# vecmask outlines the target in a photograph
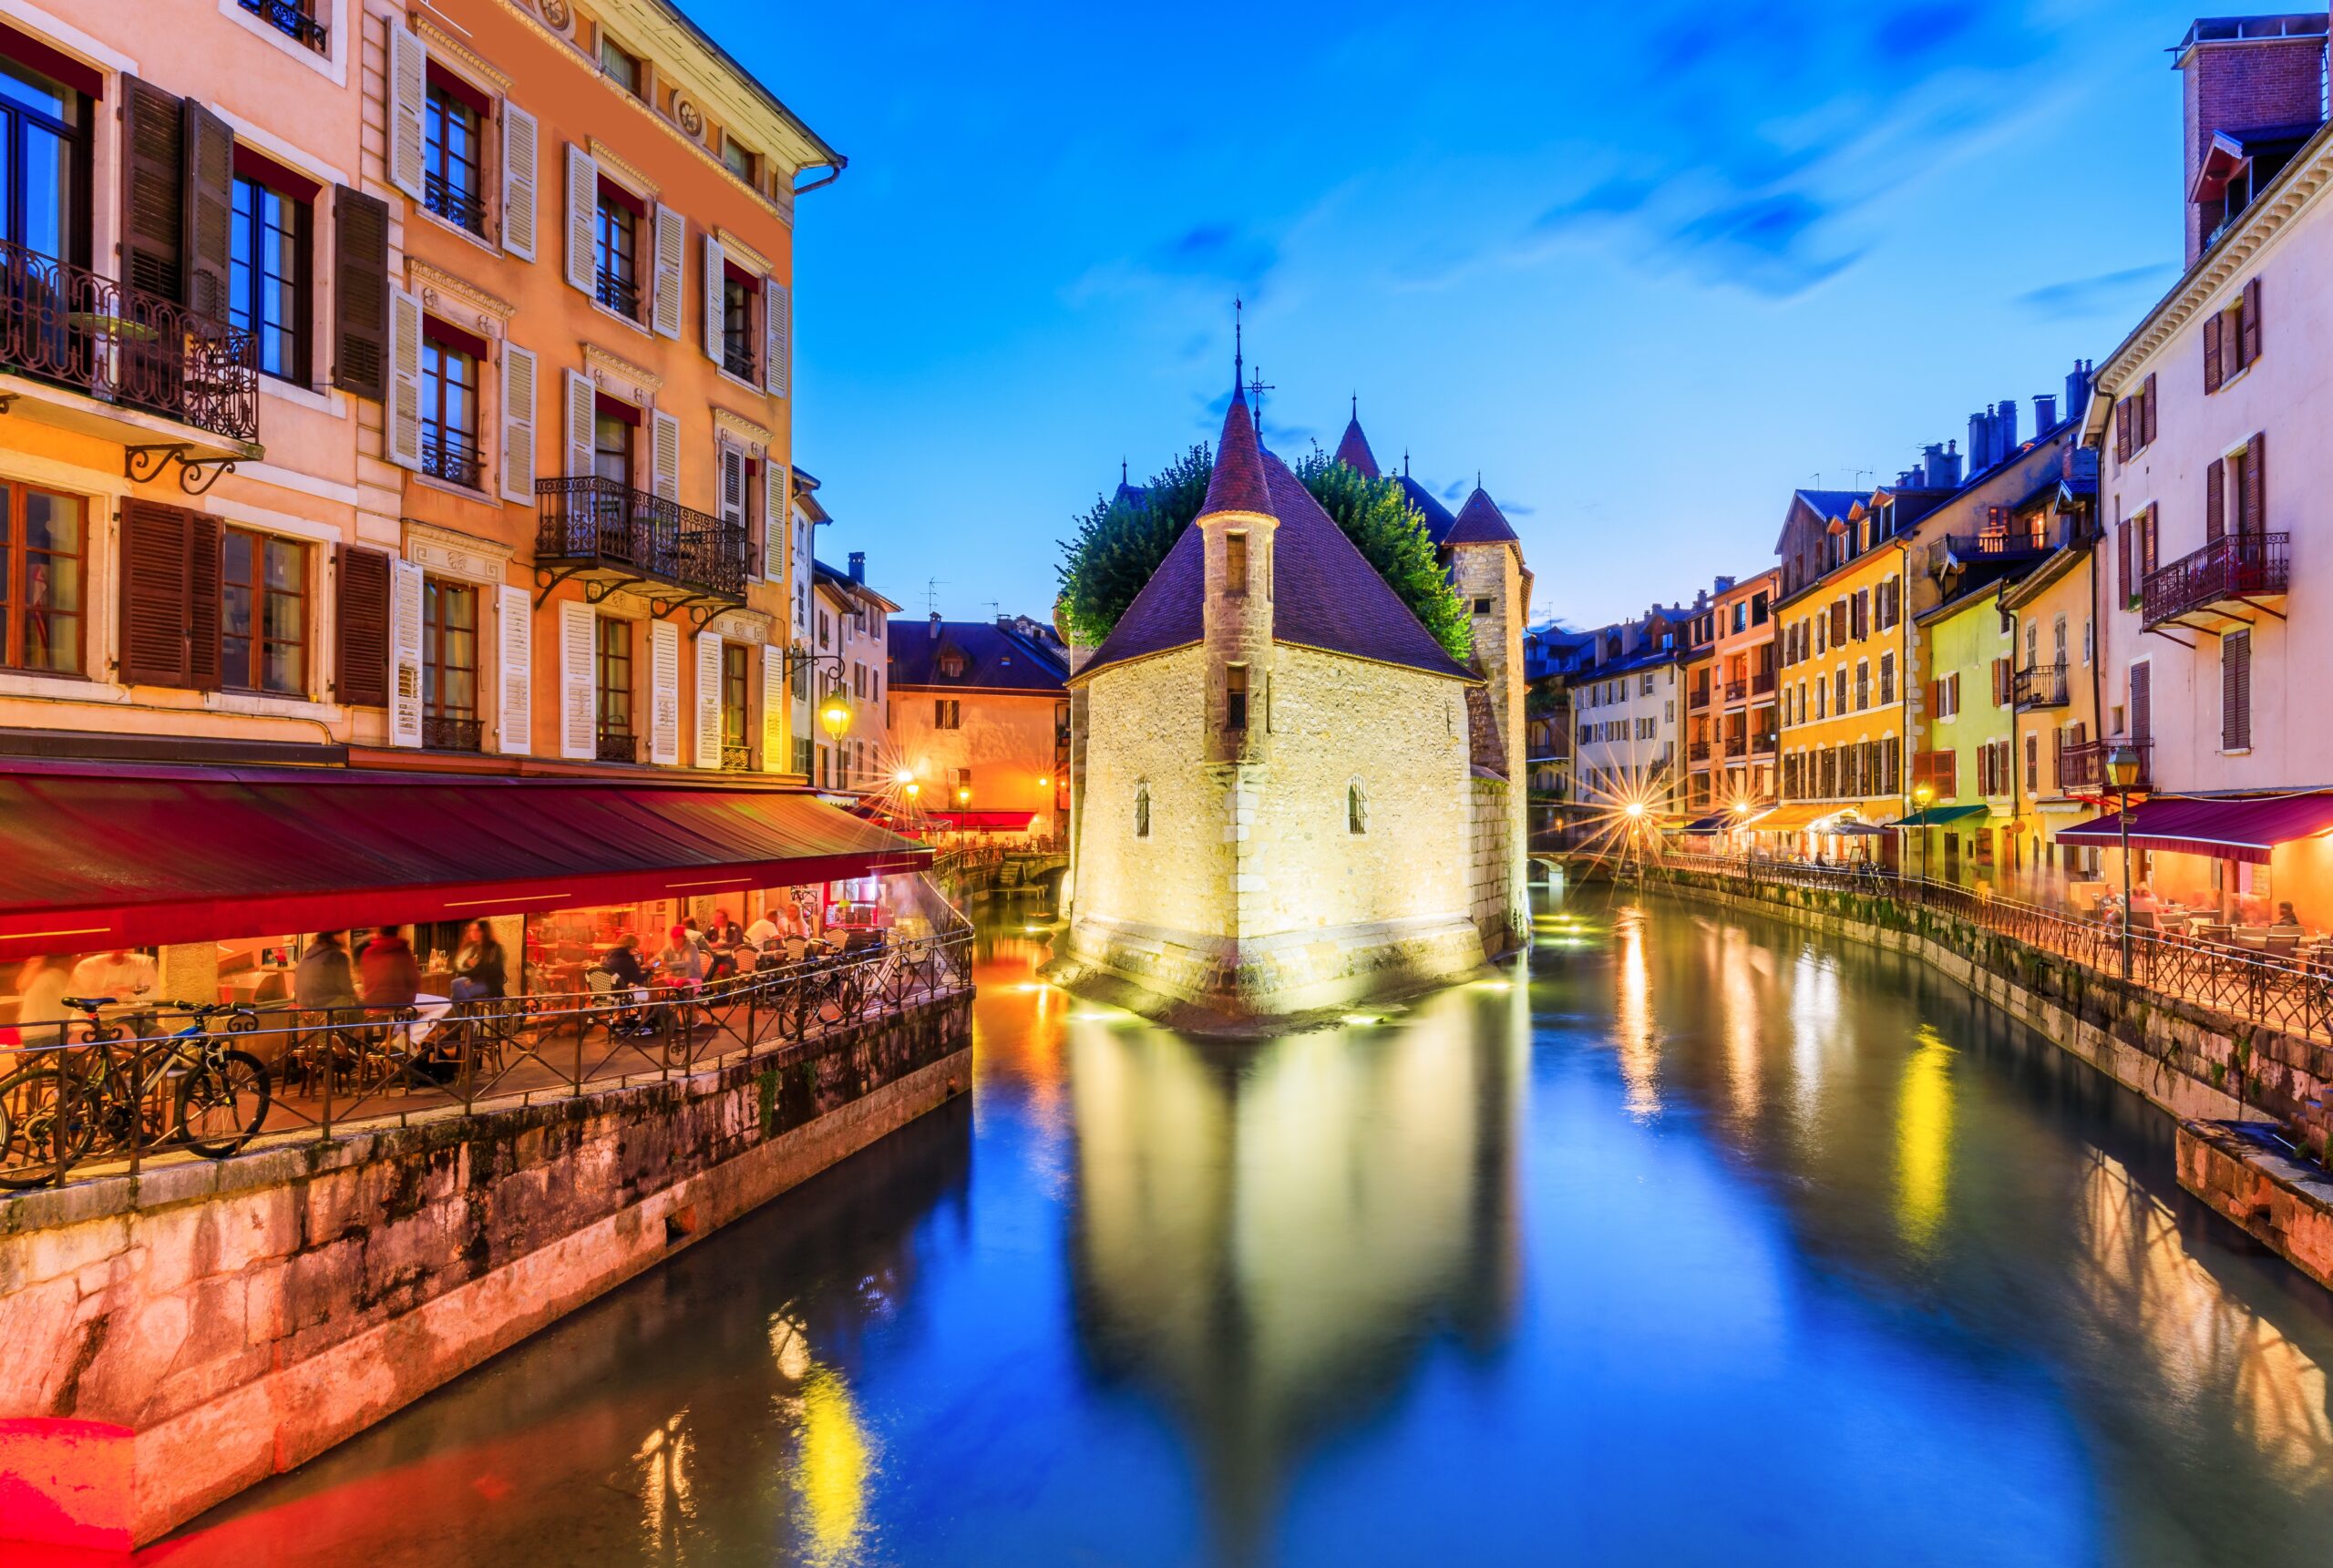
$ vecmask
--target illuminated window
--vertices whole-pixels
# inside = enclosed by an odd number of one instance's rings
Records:
[[[1243,594],[1247,592],[1249,580],[1248,558],[1248,534],[1243,531],[1230,531],[1226,533],[1226,592],[1231,594]]]

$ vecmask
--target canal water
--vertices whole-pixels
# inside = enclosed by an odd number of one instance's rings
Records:
[[[2333,1313],[2325,1296],[2178,1193],[2167,1127],[2137,1102],[1918,965],[1694,904],[1592,891],[1544,912],[1529,970],[1258,1046],[1197,1044],[1035,983],[1036,944],[992,931],[980,967],[974,1095],[848,1162],[388,1422],[206,1517],[141,1560],[176,1564],[599,1564],[2318,1563],[2333,1538]]]

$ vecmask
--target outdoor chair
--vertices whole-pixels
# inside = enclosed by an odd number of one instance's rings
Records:
[[[583,976],[587,990],[592,999],[592,1011],[607,1013],[611,1035],[635,1035],[643,1031],[644,1019],[640,1006],[619,994],[627,988],[621,988],[615,977],[602,968],[585,969]]]

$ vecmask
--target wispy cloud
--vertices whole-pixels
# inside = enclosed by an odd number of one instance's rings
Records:
[[[2177,265],[2166,262],[2125,269],[2044,285],[2017,296],[2017,302],[2040,318],[2054,322],[2124,313],[2178,273]]]

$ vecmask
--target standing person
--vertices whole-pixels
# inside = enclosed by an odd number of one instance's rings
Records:
[[[418,961],[398,926],[382,926],[365,946],[360,960],[363,1005],[368,1009],[395,1009],[414,1006],[419,989]]]
[[[320,1011],[355,1008],[358,1003],[352,964],[338,931],[319,932],[293,969],[293,999],[296,1007],[303,1010]]]
[[[484,920],[472,920],[465,928],[454,958],[455,977],[451,987],[452,999],[457,1003],[484,999],[500,999],[508,993],[505,952]]]
[[[72,962],[66,956],[46,955],[28,958],[17,972],[15,984],[18,998],[15,1028],[0,1032],[0,1040],[29,1047],[63,1045],[69,1015],[62,1000],[71,990]],[[0,1053],[0,1071],[12,1070],[15,1063],[12,1056]]]

